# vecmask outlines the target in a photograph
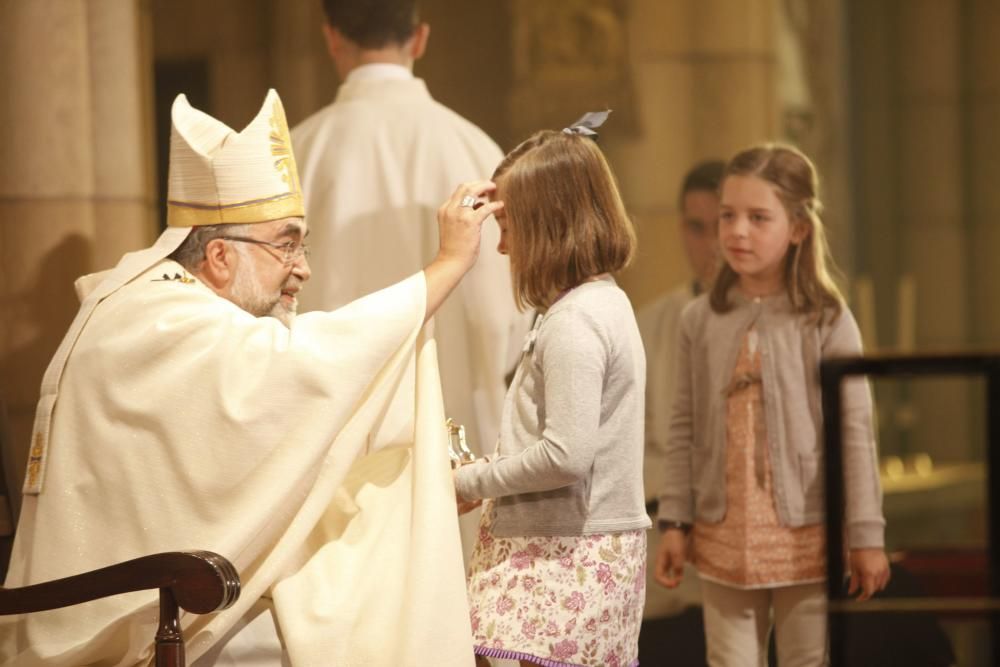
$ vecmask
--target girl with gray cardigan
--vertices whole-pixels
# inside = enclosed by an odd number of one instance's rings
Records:
[[[610,274],[625,267],[634,255],[635,236],[610,170],[596,143],[577,127],[561,132],[539,132],[509,153],[495,172],[496,195],[505,205],[496,215],[502,236],[497,250],[510,256],[514,295],[519,307],[535,307],[539,312],[505,400],[496,455],[456,469],[455,486],[461,507],[487,498],[478,540],[470,563],[469,594],[476,654],[520,661],[522,665],[636,665],[645,585],[645,529],[650,523],[645,511],[642,478],[645,359],[632,307]]]
[[[724,263],[711,292],[692,302],[682,313],[675,400],[667,444],[665,485],[660,496],[658,521],[663,530],[654,577],[667,588],[678,585],[686,556],[690,553],[701,582],[709,665],[726,667],[767,665],[768,636],[773,617],[779,665],[827,665],[822,432],[818,374],[821,357],[861,354],[859,330],[826,269],[827,248],[820,219],[815,169],[806,157],[794,148],[766,145],[740,152],[725,168],[721,189],[718,234]],[[849,543],[850,587],[863,600],[884,587],[889,577],[873,429],[870,391],[860,378],[845,385],[845,431],[846,535]]]

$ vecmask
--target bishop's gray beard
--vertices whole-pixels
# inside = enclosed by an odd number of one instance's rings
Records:
[[[240,251],[241,257],[230,293],[231,300],[242,309],[257,317],[272,316],[282,322],[286,327],[290,327],[295,315],[294,305],[290,310],[281,301],[281,292],[274,294],[269,294],[265,292],[257,276],[256,266],[249,255]]]

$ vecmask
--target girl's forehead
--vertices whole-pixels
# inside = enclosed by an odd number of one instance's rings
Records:
[[[759,206],[780,206],[781,202],[774,184],[758,176],[734,174],[726,177],[721,187],[721,204],[726,205],[752,203]]]
[[[504,182],[502,178],[494,181],[496,185],[496,187],[489,196],[493,200],[499,200],[503,199],[505,192]]]

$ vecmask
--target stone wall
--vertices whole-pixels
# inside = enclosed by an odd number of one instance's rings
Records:
[[[80,275],[112,266],[124,252],[148,245],[154,236],[152,186],[152,144],[149,87],[148,19],[141,4],[108,0],[40,0],[33,2],[0,2],[0,23],[6,30],[0,45],[0,78],[6,102],[0,105],[0,267],[0,399],[5,404],[12,447],[4,452],[4,464],[13,486],[20,487],[42,373],[77,310],[73,281]]]

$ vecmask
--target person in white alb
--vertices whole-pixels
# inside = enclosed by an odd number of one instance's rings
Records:
[[[419,19],[416,0],[323,0],[326,19],[323,29],[331,57],[341,82],[335,100],[293,128],[292,135],[311,226],[314,273],[310,292],[302,297],[302,311],[334,308],[413,273],[434,256],[437,232],[435,210],[458,183],[488,177],[503,158],[501,150],[481,129],[432,98],[424,81],[413,76],[414,62],[422,56],[428,41],[429,27]],[[509,259],[492,251],[500,237],[493,220],[483,226],[483,245],[478,262],[435,316],[434,335],[438,344],[440,373],[447,414],[467,428],[469,443],[477,455],[494,451],[505,390],[504,374],[512,368],[530,324],[530,313],[519,313],[511,297]]]
[[[638,310],[637,321],[647,357],[645,418],[644,487],[647,504],[654,505],[665,476],[665,457],[670,413],[675,393],[675,377],[679,327],[681,312],[695,297],[709,288],[718,268],[718,252],[715,232],[718,215],[718,191],[725,164],[722,160],[707,160],[694,165],[683,178],[678,198],[679,214],[679,236],[691,277]],[[659,536],[654,526],[648,540],[650,548],[648,569],[647,594],[644,618],[651,619],[673,616],[701,601],[696,577],[687,577],[682,588],[670,590],[652,584],[652,573]]]
[[[681,311],[691,301],[710,286],[718,267],[718,253],[715,232],[718,214],[718,191],[725,162],[711,159],[696,165],[687,172],[681,186],[678,200],[679,212],[679,236],[691,277],[638,310],[637,320],[647,356],[646,412],[645,489],[647,501],[656,499],[662,482],[663,453],[666,443],[670,409],[674,394],[674,377],[678,329]]]
[[[63,577],[156,552],[201,549],[217,552],[235,564],[243,585],[236,605],[218,614],[181,616],[188,657],[195,666],[386,665],[472,665],[474,661],[448,452],[441,445],[445,430],[434,344],[423,332],[424,324],[476,260],[482,222],[503,204],[461,205],[493,190],[488,180],[460,186],[440,209],[440,247],[434,260],[397,284],[334,311],[295,315],[299,291],[310,277],[301,192],[283,107],[272,90],[255,119],[239,134],[179,97],[173,104],[167,229],[151,248],[127,254],[113,270],[79,283],[84,303],[43,378],[18,530],[5,586],[23,586]],[[149,665],[158,613],[157,592],[145,591],[0,621],[0,664],[14,666]]]

